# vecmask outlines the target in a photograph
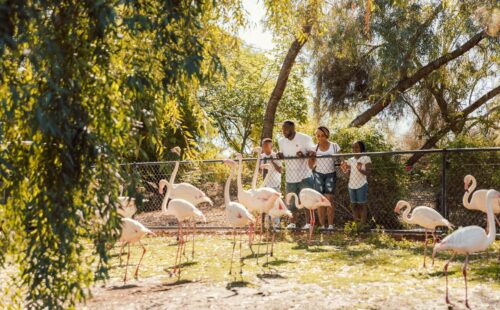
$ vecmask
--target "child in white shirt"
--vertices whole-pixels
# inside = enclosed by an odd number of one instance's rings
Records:
[[[347,161],[343,161],[341,167],[344,172],[349,174],[349,178],[348,189],[353,211],[354,220],[358,222],[362,225],[366,224],[367,215],[368,187],[367,176],[370,174],[371,160],[368,156],[359,154],[348,159]],[[367,149],[363,141],[356,141],[352,146],[353,153],[365,153]]]

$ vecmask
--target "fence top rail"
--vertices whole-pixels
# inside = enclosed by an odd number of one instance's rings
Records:
[[[387,151],[381,152],[370,152],[363,153],[361,154],[371,156],[394,155],[416,154],[420,153],[424,154],[429,153],[443,153],[466,152],[484,152],[493,151],[495,152],[500,151],[500,147],[491,147],[487,148],[454,148],[436,149],[414,150]],[[144,162],[122,163],[121,165],[127,166],[128,165],[143,165],[166,164],[171,164],[177,161],[152,161],[150,162]],[[213,159],[209,160],[185,160],[179,162],[183,164],[194,163],[222,163],[224,159]],[[325,156],[323,158],[339,158],[358,155],[361,153],[341,153],[333,155]],[[285,157],[284,160],[303,159],[308,157]],[[243,158],[243,161],[254,161],[257,159],[253,157],[251,158]]]

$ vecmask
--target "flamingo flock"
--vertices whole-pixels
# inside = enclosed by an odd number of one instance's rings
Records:
[[[500,211],[500,192],[493,189],[488,190],[484,189],[474,191],[476,187],[476,179],[471,175],[466,175],[464,179],[464,188],[466,192],[463,197],[463,204],[465,208],[472,210],[477,210],[486,213],[487,219],[487,229],[477,226],[461,227],[447,236],[442,240],[438,242],[435,233],[436,227],[443,226],[450,228],[454,227],[451,223],[435,210],[425,206],[417,206],[409,216],[411,207],[409,203],[403,200],[399,201],[396,206],[394,211],[399,214],[403,208],[402,220],[407,223],[421,226],[425,229],[424,252],[424,260],[423,267],[427,267],[425,262],[428,240],[428,229],[432,232],[434,246],[432,257],[433,266],[436,253],[443,251],[450,251],[453,253],[451,257],[444,266],[444,270],[446,282],[446,287],[445,300],[448,305],[453,306],[449,299],[448,280],[448,266],[457,254],[461,254],[465,255],[465,261],[462,269],[465,285],[465,306],[469,308],[467,284],[467,268],[470,254],[485,251],[495,241],[496,235],[496,227],[495,220],[500,226],[500,222],[496,216]]]
[[[436,235],[436,227],[446,227],[452,230],[455,226],[435,210],[426,206],[412,207],[408,201],[399,200],[394,210],[405,223],[422,227],[425,234],[423,267],[426,267],[427,248],[429,242],[428,233],[432,235],[433,246],[432,261],[433,266],[436,254],[443,251],[452,251],[452,256],[444,265],[446,284],[445,302],[453,306],[449,299],[448,280],[448,266],[457,254],[465,255],[465,261],[462,269],[465,285],[465,305],[469,308],[467,284],[467,269],[469,262],[469,254],[484,251],[494,242],[496,234],[496,224],[500,224],[498,217],[500,213],[500,192],[493,189],[476,189],[476,180],[471,174],[464,177],[464,189],[463,204],[465,208],[486,213],[487,223],[486,229],[478,226],[461,227],[439,241]],[[285,216],[292,217],[287,207],[293,200],[299,209],[306,208],[311,213],[308,243],[312,240],[315,225],[313,211],[320,207],[332,207],[331,203],[325,196],[313,189],[302,189],[299,194],[288,193],[284,202],[280,193],[270,187],[257,187],[257,177],[259,168],[269,168],[269,164],[260,164],[260,148],[254,148],[258,155],[250,189],[244,189],[242,181],[243,161],[242,154],[236,154],[237,162],[228,158],[222,162],[231,169],[224,188],[224,206],[226,219],[232,228],[233,239],[229,274],[233,274],[234,253],[236,248],[237,229],[248,229],[248,242],[251,250],[255,225],[260,224],[261,241],[263,229],[262,217],[268,216],[273,219]],[[157,187],[161,196],[166,191],[161,204],[162,213],[174,216],[178,223],[178,242],[176,256],[172,274],[177,274],[180,278],[182,257],[190,230],[192,235],[192,255],[194,259],[196,221],[191,228],[190,222],[198,218],[206,222],[205,216],[196,206],[201,203],[207,203],[213,207],[213,201],[201,190],[189,183],[174,183],[179,167],[179,161],[176,161],[174,169],[168,181],[164,179],[160,180]],[[136,213],[135,199],[124,195],[121,186],[116,210],[122,217],[122,231],[121,235],[120,264],[124,247],[128,246],[127,263],[123,280],[127,282],[127,272],[130,255],[130,244],[139,243],[143,250],[134,274],[137,279],[142,260],[147,249],[140,241],[146,234],[153,234],[153,232],[131,217]],[[230,195],[231,181],[237,169],[237,201],[232,201]],[[266,246],[266,257],[273,256],[275,230],[273,230],[270,253],[268,249],[269,241]],[[239,245],[240,274],[242,274],[243,263],[242,258],[242,234],[240,234]],[[177,146],[171,151],[180,156],[180,150]],[[269,240],[269,230],[266,228],[266,240]]]

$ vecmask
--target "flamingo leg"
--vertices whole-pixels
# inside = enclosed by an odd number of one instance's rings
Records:
[[[123,242],[120,249],[119,260],[119,266],[122,266],[122,257],[124,248],[126,244],[126,242]]]
[[[181,229],[180,246],[181,248],[180,253],[181,253],[186,250],[185,249],[186,240],[187,237],[184,235],[182,223],[181,225]],[[178,279],[180,279],[181,271],[182,259],[182,255],[179,255],[178,268],[177,267],[178,273]]]
[[[469,255],[467,253],[466,256],[464,264],[462,270],[464,278],[465,286],[465,304],[468,309],[470,309],[470,307],[468,303],[467,285],[467,268]]]
[[[243,260],[242,257],[242,234],[240,234],[239,250],[240,258],[240,276],[242,273]]]
[[[146,248],[139,239],[139,244],[140,244],[143,250],[143,251],[138,264],[136,268],[135,274],[134,275],[136,279],[138,278],[139,268],[141,264],[143,257],[146,252]]]
[[[428,234],[426,229],[425,231],[424,248],[424,257],[423,268],[427,267],[426,266],[427,247],[428,241]]]
[[[251,223],[250,222],[248,231],[249,241],[249,247],[252,253],[254,253],[253,249],[252,248],[252,242],[254,229],[254,225],[255,224]]]
[[[236,241],[236,230],[237,229],[233,228],[233,245],[231,257],[230,268],[229,275],[233,274],[232,273],[233,258],[235,249]]]
[[[309,225],[310,223],[309,232],[309,237],[308,244],[312,243],[311,242],[313,229],[313,215],[312,210],[309,210],[310,216],[310,221]]]
[[[268,263],[269,253],[269,227],[266,227],[266,264]]]
[[[124,279],[124,284],[126,283],[127,279],[128,268],[130,256],[130,243],[127,243],[128,247],[128,252],[126,265]]]
[[[275,231],[273,230],[272,238],[271,247],[270,256],[273,257],[273,252],[275,240]]]
[[[433,248],[437,242],[437,237],[435,233],[436,232],[435,228],[432,232],[433,240]],[[433,254],[432,261],[432,266],[434,266],[435,258]]]
[[[190,230],[191,228],[191,224],[190,220],[187,220],[186,222],[185,233],[183,234],[184,238],[186,238],[183,243],[182,255],[187,258],[185,251],[185,243],[187,243],[189,239]]]
[[[445,300],[447,304],[452,305],[452,304],[449,299],[448,282],[448,267],[450,263],[455,256],[455,254],[454,252],[452,256],[444,266],[444,270],[446,281],[446,295]]]
[[[182,242],[182,222],[180,221],[178,221],[178,244],[176,256],[173,269],[173,273],[174,275],[177,271],[178,267],[178,262],[181,255],[181,250],[182,250],[181,246]]]
[[[196,221],[193,222],[192,233],[192,258],[194,261],[195,245],[195,241],[196,225]]]

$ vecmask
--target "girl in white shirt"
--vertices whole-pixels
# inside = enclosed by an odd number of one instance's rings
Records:
[[[326,156],[330,156],[339,153],[340,149],[339,145],[337,143],[333,143],[328,140],[330,135],[328,128],[321,126],[316,129],[315,134],[318,143],[315,152],[315,158],[311,158],[309,161],[310,168],[313,169],[313,174],[315,189],[319,192],[325,195],[325,196],[332,204],[332,208],[322,207],[318,208],[318,214],[321,227],[323,230],[325,227],[325,213],[327,213],[328,229],[333,229],[333,225],[335,208],[333,202],[336,184],[335,158],[330,157],[326,158],[320,158]]]
[[[353,213],[354,220],[358,222],[363,226],[366,222],[367,216],[368,186],[367,177],[370,173],[371,161],[370,157],[359,154],[354,156],[343,162],[341,167],[344,172],[349,174],[349,180],[348,187]],[[360,141],[356,141],[352,146],[353,153],[366,153],[366,148],[364,142]]]

